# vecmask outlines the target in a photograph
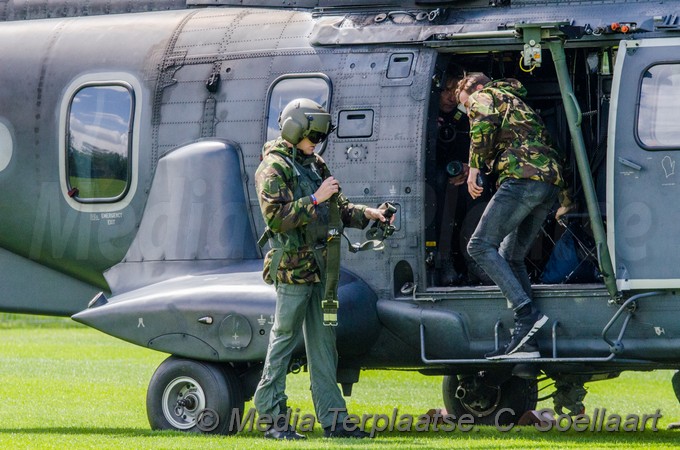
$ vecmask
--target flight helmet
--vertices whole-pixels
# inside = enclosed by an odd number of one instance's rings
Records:
[[[298,98],[288,103],[282,111],[279,117],[279,123],[282,138],[295,146],[306,137],[313,143],[317,144],[325,140],[328,135],[335,129],[331,122],[331,115],[319,104],[309,99],[303,98]]]

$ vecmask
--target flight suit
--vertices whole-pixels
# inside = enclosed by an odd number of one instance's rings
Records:
[[[277,297],[275,317],[262,376],[254,397],[254,404],[259,414],[286,414],[285,379],[298,336],[303,331],[311,383],[312,398],[318,419],[323,427],[333,426],[333,408],[347,408],[337,384],[337,358],[335,328],[324,326],[321,306],[325,285],[325,264],[328,229],[328,201],[314,206],[310,197],[331,173],[320,156],[296,154],[280,138],[264,144],[263,159],[256,173],[255,181],[262,214],[270,233],[271,249],[265,257],[263,275],[265,281],[276,286]],[[364,216],[365,206],[352,204],[340,193],[337,198],[341,219],[345,226],[364,228],[370,221]],[[337,414],[338,423],[342,421],[347,414]]]

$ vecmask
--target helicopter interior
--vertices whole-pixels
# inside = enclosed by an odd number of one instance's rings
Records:
[[[519,53],[502,51],[470,54],[440,53],[433,76],[428,126],[428,149],[426,157],[426,218],[425,255],[428,289],[453,289],[463,287],[494,285],[492,281],[467,253],[466,246],[497,185],[492,174],[484,178],[485,191],[480,198],[473,200],[467,191],[465,174],[459,175],[468,161],[470,140],[468,118],[457,106],[453,92],[459,79],[469,72],[483,72],[492,79],[517,78],[528,91],[526,101],[542,118],[554,142],[564,155],[563,165],[569,206],[558,220],[556,215],[561,202],[556,202],[544,223],[525,261],[533,284],[554,284],[577,285],[601,283],[581,182],[571,148],[571,140],[555,69],[549,54],[544,55],[543,65],[529,70],[518,63]],[[605,211],[605,169],[607,129],[614,52],[609,48],[597,49],[577,48],[566,50],[574,91],[583,111],[582,130],[601,211]]]

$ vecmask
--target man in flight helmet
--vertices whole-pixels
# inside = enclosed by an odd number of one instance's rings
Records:
[[[297,145],[306,138],[315,145],[325,140],[328,135],[334,130],[331,120],[330,114],[319,104],[309,99],[302,98],[291,101],[287,104],[282,111],[279,118],[279,126],[281,130],[281,137],[286,141],[294,146]]]
[[[262,161],[256,172],[255,180],[259,203],[267,229],[260,244],[268,236],[271,247],[264,260],[263,277],[266,282],[275,286],[277,295],[275,315],[262,375],[254,396],[254,404],[260,416],[267,415],[280,418],[265,432],[265,437],[279,439],[304,439],[285,419],[288,410],[285,389],[285,379],[298,336],[303,329],[313,402],[317,416],[327,437],[365,437],[369,435],[358,429],[351,431],[345,430],[342,423],[346,416],[346,404],[336,382],[337,360],[335,329],[324,324],[325,318],[321,303],[324,295],[327,268],[333,264],[337,269],[339,262],[328,261],[327,243],[329,239],[329,212],[335,207],[343,226],[363,228],[372,220],[386,221],[384,214],[387,208],[374,208],[352,204],[340,191],[339,182],[332,175],[321,157],[314,152],[317,145],[324,141],[334,129],[330,115],[319,103],[301,97],[288,103],[281,113],[279,121],[282,136],[264,144]]]

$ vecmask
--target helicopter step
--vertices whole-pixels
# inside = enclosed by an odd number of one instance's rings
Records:
[[[602,338],[609,347],[609,355],[597,356],[571,357],[558,357],[558,335],[557,331],[561,323],[557,320],[552,321],[551,330],[551,357],[545,357],[526,359],[511,358],[491,361],[484,358],[464,358],[442,359],[432,359],[427,356],[427,346],[426,331],[428,319],[426,314],[422,314],[423,319],[420,324],[420,348],[422,361],[427,364],[462,364],[497,363],[509,363],[516,364],[520,362],[549,363],[603,363],[612,361],[616,356],[624,354],[623,338],[627,330],[637,308],[637,302],[641,299],[660,295],[660,292],[648,292],[635,295],[623,302],[603,329],[601,334]],[[503,323],[499,318],[494,325],[494,351],[500,347],[500,331],[503,327]],[[618,335],[614,340],[608,338],[608,334],[614,325],[625,314]],[[456,339],[468,339],[460,332]],[[638,362],[646,362],[637,358],[632,359]],[[627,360],[618,358],[617,362],[623,362]],[[462,326],[458,329],[463,330]]]

